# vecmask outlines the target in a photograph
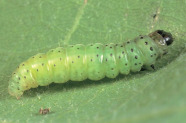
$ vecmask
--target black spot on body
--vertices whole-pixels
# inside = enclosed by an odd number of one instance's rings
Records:
[[[135,59],[138,59],[138,56],[135,56]]]
[[[44,63],[42,63],[42,66],[44,66]]]
[[[145,42],[145,45],[148,45],[148,42]]]
[[[99,56],[97,53],[97,58]]]
[[[20,77],[17,78],[20,80]]]
[[[137,65],[137,63],[133,64],[136,65]]]
[[[150,47],[150,50],[153,51],[153,49],[154,48]]]
[[[132,53],[134,51],[132,47],[131,50]]]
[[[157,15],[158,14],[154,14],[153,17],[153,19],[155,19]]]
[[[143,39],[143,36],[140,36],[140,39]]]
[[[80,56],[77,57],[80,58]]]
[[[23,77],[26,79],[26,76]]]
[[[37,73],[39,71],[37,68]]]
[[[23,67],[25,64],[22,64]]]
[[[124,65],[127,66],[127,63]]]
[[[29,72],[29,70],[26,71]]]
[[[122,56],[119,56],[119,60],[121,57]]]
[[[153,64],[152,63],[151,68],[153,68],[155,71],[155,68]]]
[[[110,48],[112,48],[111,46]]]
[[[127,41],[127,45],[128,44],[131,42]]]
[[[122,54],[124,54],[124,51],[122,51]]]
[[[96,48],[99,49],[99,47]]]
[[[77,49],[79,49],[78,47]]]
[[[153,55],[150,56],[153,57]]]
[[[109,55],[112,56],[112,53]]]
[[[91,63],[93,61],[91,58]]]
[[[54,63],[54,68],[56,66]]]

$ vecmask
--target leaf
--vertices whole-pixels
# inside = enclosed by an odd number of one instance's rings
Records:
[[[184,122],[186,113],[186,81],[185,43],[186,25],[185,18],[186,2],[182,1],[140,0],[123,1],[115,0],[84,0],[66,0],[46,1],[18,0],[14,1],[6,0],[0,0],[0,68],[0,121],[3,122],[91,122],[169,122]],[[81,82],[70,82],[62,84],[52,84],[46,87],[41,87],[27,91],[21,99],[17,100],[9,95],[7,91],[8,81],[13,70],[23,61],[40,52],[47,52],[49,49],[70,44],[86,44],[99,42],[104,43],[114,43],[126,41],[134,38],[140,34],[147,34],[157,29],[162,29],[171,32],[175,38],[174,44],[170,49],[169,55],[157,64],[160,68],[155,71],[145,71],[125,76],[121,75],[115,79],[110,79],[106,78],[99,81],[92,81],[88,80]],[[51,112],[44,116],[39,114],[40,107],[47,108],[51,108]]]

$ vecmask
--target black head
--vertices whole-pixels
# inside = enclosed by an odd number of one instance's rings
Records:
[[[162,30],[157,30],[156,32],[163,37],[164,41],[167,45],[167,46],[171,44],[172,44],[173,40],[172,34],[164,31]]]

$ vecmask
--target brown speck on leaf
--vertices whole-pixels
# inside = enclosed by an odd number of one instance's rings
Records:
[[[45,108],[47,109],[40,108],[39,113],[39,114],[44,115],[49,113],[50,112],[50,108]]]

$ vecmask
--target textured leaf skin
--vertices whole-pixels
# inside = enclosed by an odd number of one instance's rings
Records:
[[[186,82],[185,84],[186,76],[186,64],[185,60],[186,56],[185,49],[186,26],[185,19],[186,4],[185,0],[106,0],[89,0],[85,6],[83,0],[57,0],[53,1],[49,0],[44,1],[40,0],[36,1],[30,0],[0,0],[0,92],[0,121],[9,123],[36,122],[43,122],[47,123],[56,122],[74,122],[78,123],[87,122],[101,123],[116,122],[127,122],[155,123],[160,122],[177,123],[181,123],[186,120],[185,116],[186,114]],[[91,81],[87,80],[80,82],[69,82],[62,84],[52,84],[48,86],[40,87],[24,92],[24,98],[18,100],[8,94],[8,82],[11,77],[12,72],[16,69],[21,62],[26,60],[30,57],[40,52],[46,53],[49,50],[67,44],[71,45],[78,44],[86,44],[99,42],[105,44],[123,42],[133,38],[141,34],[147,34],[158,29],[162,29],[172,33],[175,39],[174,44],[169,48],[169,53],[161,62],[157,62],[158,68],[156,71],[143,71],[139,73],[135,73],[125,76],[119,76],[114,79],[103,79],[99,81]],[[51,113],[44,116],[39,115],[39,110],[41,107],[46,108],[51,108]]]

